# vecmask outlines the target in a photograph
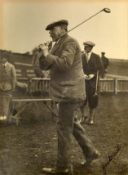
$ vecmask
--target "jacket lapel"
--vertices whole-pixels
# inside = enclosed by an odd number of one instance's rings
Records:
[[[51,50],[50,53],[53,54],[55,53],[59,46],[60,40],[57,44],[56,42],[55,44]]]
[[[92,59],[93,55],[93,53],[91,53],[90,58],[88,61],[88,63],[90,63]]]
[[[83,59],[84,65],[88,63],[87,60],[86,54],[84,53],[83,55]]]

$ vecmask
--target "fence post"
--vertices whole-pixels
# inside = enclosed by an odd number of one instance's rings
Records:
[[[118,92],[118,82],[117,78],[114,78],[114,94],[116,95]]]

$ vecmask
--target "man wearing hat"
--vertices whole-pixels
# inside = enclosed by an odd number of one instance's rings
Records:
[[[82,60],[83,70],[85,75],[86,93],[87,96],[86,97],[85,103],[82,107],[82,111],[83,111],[86,104],[88,101],[89,111],[89,115],[86,120],[86,123],[89,124],[94,124],[95,107],[96,108],[98,104],[97,88],[98,86],[99,75],[103,72],[103,69],[100,58],[97,54],[93,53],[92,50],[95,45],[96,44],[90,41],[88,41],[83,43],[84,45],[84,52],[82,54]],[[85,117],[86,119],[86,117],[87,116],[83,116],[83,118]],[[84,115],[84,112],[83,113],[83,114]]]
[[[90,140],[86,135],[83,127],[78,122],[74,120],[74,112],[76,108],[80,107],[80,103],[85,99],[85,87],[84,76],[82,68],[81,53],[79,45],[77,41],[69,36],[68,36],[67,32],[68,20],[62,20],[49,24],[46,28],[49,32],[51,37],[55,44],[49,52],[47,44],[42,44],[39,48],[40,52],[35,56],[39,59],[40,67],[44,70],[50,69],[51,80],[50,83],[50,94],[52,98],[55,102],[59,103],[58,121],[57,125],[58,143],[57,163],[55,169],[49,168],[43,168],[43,171],[47,173],[68,174],[72,174],[71,151],[72,150],[71,145],[71,139],[72,135],[74,136],[81,148],[83,152],[87,164],[89,164],[100,155]]]
[[[12,92],[15,90],[16,82],[16,73],[14,65],[13,65],[7,61],[7,59],[3,54],[0,59],[0,120],[7,120],[9,116],[8,117],[9,113],[9,108],[12,96]]]
[[[104,70],[104,74],[108,73],[107,72],[107,69],[109,65],[109,59],[105,56],[105,52],[101,52],[101,60]]]

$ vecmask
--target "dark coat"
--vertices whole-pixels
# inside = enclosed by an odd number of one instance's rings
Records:
[[[41,57],[40,60],[40,67],[43,69],[50,69],[51,81],[50,89],[50,93],[53,99],[54,100],[59,102],[62,101],[74,101],[83,100],[85,97],[85,86],[82,67],[81,53],[79,45],[76,40],[72,38],[66,34],[54,45],[52,49],[50,54],[45,58]]]
[[[104,69],[108,69],[107,68],[109,65],[109,59],[107,57],[103,56],[102,55],[101,59]]]
[[[95,74],[96,77],[97,71],[101,72],[99,73],[102,74],[103,68],[100,58],[97,54],[93,53],[91,54],[90,59],[87,63],[87,59],[86,56],[83,52],[82,55],[82,61],[83,69],[84,73],[88,75],[89,74]]]
[[[91,54],[90,59],[87,63],[87,59],[86,56],[83,52],[82,54],[82,60],[83,70],[85,74],[90,75],[88,74],[93,74],[95,75],[94,78],[85,81],[86,86],[86,90],[87,100],[89,104],[90,107],[93,108],[97,107],[98,103],[98,100],[95,100],[94,95],[96,91],[96,85],[97,73],[98,70],[100,76],[103,72],[103,68],[100,58],[97,54],[93,53]],[[99,89],[98,86],[98,82],[97,85],[97,89]],[[99,80],[99,77],[98,78]]]

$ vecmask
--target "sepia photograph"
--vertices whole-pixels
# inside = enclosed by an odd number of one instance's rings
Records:
[[[101,175],[128,175],[128,74],[128,0],[31,0],[1,0],[0,3],[0,175]]]

